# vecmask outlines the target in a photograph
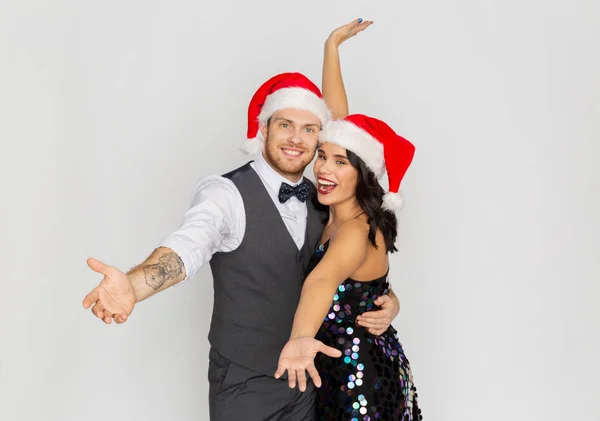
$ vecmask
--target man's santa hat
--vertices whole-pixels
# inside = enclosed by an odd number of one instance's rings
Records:
[[[398,135],[384,121],[360,114],[348,115],[345,119],[332,121],[319,133],[319,141],[333,143],[353,152],[364,161],[367,167],[379,178],[387,172],[389,184],[388,191],[384,196],[383,208],[393,211],[402,207],[402,198],[400,190],[400,184],[413,159],[415,151],[414,145],[403,137]]]
[[[248,124],[247,139],[244,143],[243,150],[250,154],[255,154],[263,150],[264,140],[260,128],[267,123],[268,119],[279,110],[290,108],[311,111],[320,121],[323,128],[331,118],[331,113],[326,104],[318,87],[305,76],[299,73],[283,73],[273,77],[263,84],[255,93],[248,107]]]

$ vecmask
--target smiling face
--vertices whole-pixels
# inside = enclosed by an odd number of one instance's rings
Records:
[[[318,189],[318,199],[320,203],[330,206],[350,200],[356,200],[356,189],[358,181],[358,171],[350,162],[347,156],[346,149],[332,143],[324,142],[319,147],[317,151],[318,155],[314,165],[314,174]]]
[[[261,129],[265,142],[264,157],[273,168],[283,176],[293,181],[300,179],[307,165],[311,162],[315,155],[321,123],[319,119],[309,111],[294,109],[284,109],[273,114],[268,125],[264,125]]]

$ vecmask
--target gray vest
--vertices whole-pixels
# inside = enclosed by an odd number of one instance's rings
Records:
[[[276,370],[280,353],[289,337],[303,282],[307,274],[309,260],[322,235],[324,212],[317,209],[310,198],[307,202],[307,225],[304,245],[299,251],[263,183],[249,163],[223,176],[233,181],[242,196],[246,218],[246,226],[243,240],[237,249],[231,252],[214,254],[210,262],[214,283],[214,305],[209,336],[210,345],[228,359],[240,365],[271,377]],[[313,186],[311,197],[317,192]]]

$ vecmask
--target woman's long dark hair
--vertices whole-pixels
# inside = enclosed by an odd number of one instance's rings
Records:
[[[368,237],[373,246],[377,248],[376,241],[376,235],[377,229],[381,230],[384,237],[386,248],[388,252],[392,253],[396,251],[395,243],[397,235],[397,219],[394,213],[386,209],[382,208],[383,199],[385,192],[379,183],[376,176],[356,154],[347,149],[347,157],[352,166],[358,170],[358,177],[356,191],[356,198],[359,205],[368,216],[368,222],[370,226]]]

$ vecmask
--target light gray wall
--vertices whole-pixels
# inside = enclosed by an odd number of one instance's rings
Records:
[[[392,283],[401,297],[402,311],[395,323],[412,366],[426,420],[597,420],[599,387],[598,284],[600,277],[599,181],[600,93],[598,48],[600,7],[598,1],[512,0],[500,2],[464,0],[418,2],[337,0],[294,2],[106,1],[1,1],[0,6],[0,120],[2,200],[0,302],[0,420],[207,420],[207,330],[212,304],[212,280],[207,268],[192,280],[138,305],[127,324],[105,326],[80,306],[84,295],[101,280],[84,263],[89,255],[126,270],[143,260],[163,236],[177,226],[190,200],[193,186],[201,176],[230,170],[247,160],[238,149],[246,135],[246,105],[259,84],[279,71],[302,71],[320,84],[322,44],[331,29],[360,16],[376,23],[341,49],[351,110],[381,117],[417,146],[416,159],[403,184],[406,202],[400,225],[399,253],[393,257]]]

